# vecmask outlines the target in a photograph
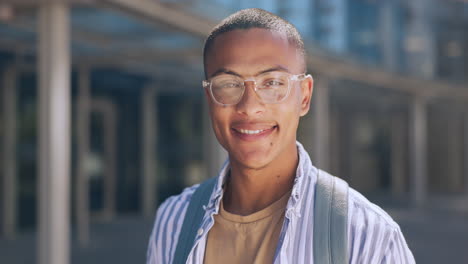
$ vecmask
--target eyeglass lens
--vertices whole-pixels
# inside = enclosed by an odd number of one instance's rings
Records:
[[[270,72],[258,76],[255,78],[256,92],[264,103],[276,103],[281,101],[287,96],[289,87],[289,74],[281,72]],[[219,75],[212,79],[211,84],[212,95],[217,102],[222,104],[229,105],[235,104],[239,102],[245,90],[245,85],[244,80],[236,76],[230,75]]]

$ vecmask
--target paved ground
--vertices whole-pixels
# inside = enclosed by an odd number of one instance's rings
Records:
[[[412,208],[408,205],[409,197],[402,197],[398,200],[392,199],[390,194],[380,193],[374,196],[370,195],[366,195],[372,201],[382,206],[399,224],[410,248],[415,256],[417,263],[439,264],[440,263],[459,263],[468,264],[468,197],[460,196],[435,196],[429,197],[425,207],[421,209],[416,209]]]
[[[413,252],[418,263],[432,264],[447,263],[468,263],[468,212],[461,212],[454,210],[446,210],[430,208],[423,210],[410,210],[396,204],[388,205],[385,208],[400,225],[409,245]],[[110,263],[114,264],[135,263],[144,263],[148,236],[151,229],[151,221],[141,219],[137,217],[125,216],[108,223],[93,223],[91,229],[91,245],[85,249],[78,247],[74,241],[72,245],[72,264]],[[29,264],[35,263],[35,237],[33,232],[28,232],[19,235],[13,242],[0,239],[0,264]]]
[[[399,209],[386,209],[400,225],[408,244],[414,255],[418,263],[468,263],[468,213],[440,210],[411,211]]]
[[[91,241],[89,247],[85,248],[81,248],[77,245],[76,241],[72,241],[72,264],[79,264],[84,263],[89,264],[100,263],[105,264],[144,263],[146,256],[146,249],[149,235],[151,231],[152,221],[144,220],[134,216],[124,216],[110,222],[93,223],[91,226]],[[36,258],[36,247],[35,234],[31,232],[20,234],[14,241],[7,241],[0,238],[0,264],[32,264],[37,263]]]

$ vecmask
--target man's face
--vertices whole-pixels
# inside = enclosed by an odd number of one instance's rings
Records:
[[[216,136],[221,145],[226,149],[232,162],[249,169],[261,169],[273,163],[280,162],[295,149],[296,133],[300,117],[308,113],[312,87],[311,77],[301,81],[290,81],[290,94],[283,102],[276,104],[264,104],[254,90],[253,82],[246,82],[243,96],[238,104],[230,106],[223,106],[215,103],[209,94],[209,87],[204,91],[209,103],[213,128]],[[225,33],[216,38],[206,59],[206,73],[209,79],[215,76],[223,74],[237,75],[244,79],[257,76],[259,73],[270,70],[282,71],[294,74],[302,74],[303,64],[301,56],[294,45],[290,43],[284,34],[264,29],[255,28],[246,30],[236,30]]]

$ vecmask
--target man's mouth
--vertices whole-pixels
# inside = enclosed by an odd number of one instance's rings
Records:
[[[243,139],[251,140],[263,138],[263,137],[268,135],[272,132],[277,128],[277,124],[273,126],[264,126],[260,128],[254,128],[256,127],[248,128],[234,127],[232,128],[233,132]]]
[[[243,134],[247,134],[251,135],[258,134],[266,130],[267,129],[257,130],[250,130],[242,129],[238,129],[237,131]]]

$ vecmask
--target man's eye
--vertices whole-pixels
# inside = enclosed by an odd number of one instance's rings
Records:
[[[238,88],[242,85],[240,83],[236,82],[227,82],[225,83],[224,83],[219,86],[221,89],[230,88]]]
[[[269,80],[265,82],[264,85],[264,86],[269,87],[275,87],[282,86],[284,83],[280,80]]]

